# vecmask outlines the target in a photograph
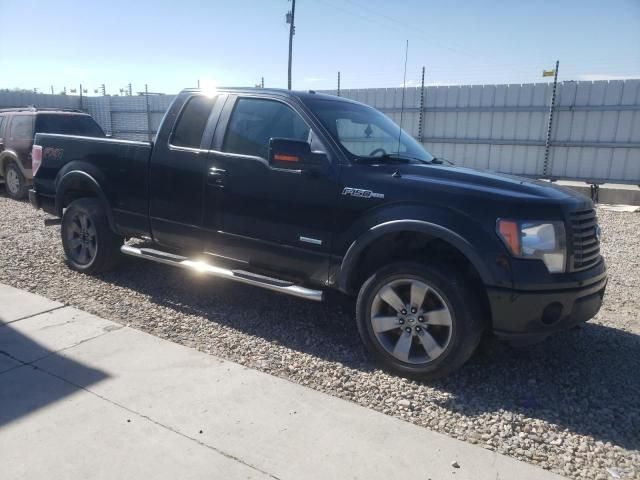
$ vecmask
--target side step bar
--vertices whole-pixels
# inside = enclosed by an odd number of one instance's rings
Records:
[[[306,299],[320,302],[323,298],[323,292],[319,290],[313,290],[285,281],[264,276],[241,270],[231,270],[214,266],[204,262],[191,260],[185,257],[149,248],[139,248],[128,245],[123,245],[120,250],[124,254],[178,267],[213,276],[236,281],[247,284],[252,285]]]

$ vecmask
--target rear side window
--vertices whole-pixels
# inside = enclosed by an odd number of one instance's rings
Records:
[[[10,129],[10,137],[14,139],[32,139],[34,135],[33,130],[33,116],[21,115],[17,115],[12,118]]]
[[[84,136],[99,137],[105,136],[103,131],[93,118],[87,115],[51,114],[38,114],[36,118],[35,129],[35,133],[46,133],[63,134]]]
[[[215,102],[215,98],[204,96],[195,96],[190,99],[185,107],[184,107],[175,127],[171,141],[171,145],[194,148],[200,148],[202,137],[211,111]]]
[[[261,157],[266,159],[268,155],[269,139],[274,138],[284,138],[305,141],[309,140],[310,129],[299,115],[288,106],[280,102],[265,99],[247,98],[242,98],[237,101],[230,120],[223,147],[225,152]]]

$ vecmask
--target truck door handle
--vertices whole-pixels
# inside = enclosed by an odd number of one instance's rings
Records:
[[[207,184],[214,186],[220,187],[224,186],[224,180],[226,176],[226,170],[214,167],[210,167],[208,171],[207,178]]]

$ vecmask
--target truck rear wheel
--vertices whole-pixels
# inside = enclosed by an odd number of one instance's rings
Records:
[[[463,275],[440,264],[427,265],[402,262],[383,267],[366,280],[359,293],[356,306],[357,327],[364,344],[377,360],[387,369],[405,376],[423,379],[433,379],[447,375],[463,365],[472,355],[481,339],[484,324],[482,309],[475,293]]]
[[[4,174],[5,186],[8,196],[17,200],[25,198],[27,193],[26,179],[15,162],[11,161],[7,166]]]
[[[71,269],[85,273],[95,273],[112,269],[118,262],[120,258],[120,248],[123,243],[123,238],[113,233],[110,228],[106,214],[99,200],[94,198],[82,198],[72,202],[65,210],[62,218],[61,231],[62,242],[67,264]]]

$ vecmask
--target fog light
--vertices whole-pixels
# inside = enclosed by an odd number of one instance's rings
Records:
[[[554,302],[545,307],[542,316],[542,322],[546,325],[550,325],[555,323],[560,320],[562,314],[563,308],[562,304],[558,302]]]

